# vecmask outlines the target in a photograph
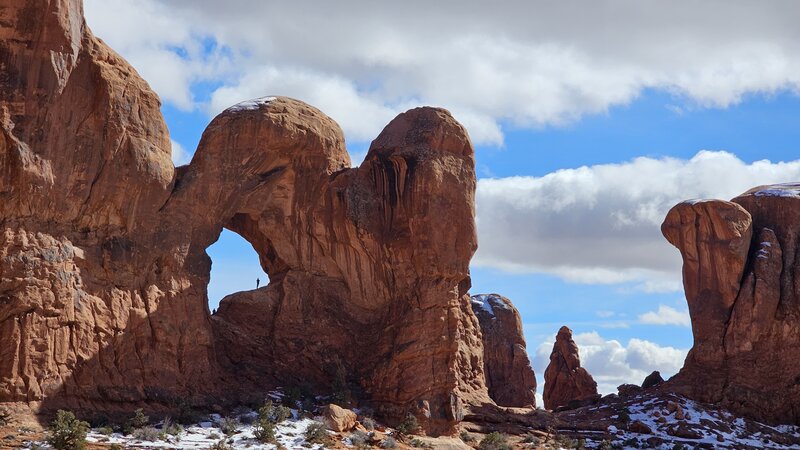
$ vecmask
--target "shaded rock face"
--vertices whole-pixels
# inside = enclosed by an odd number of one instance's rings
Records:
[[[800,329],[797,325],[800,314],[798,248],[798,233],[800,221],[800,184],[756,187],[729,202],[718,200],[685,202],[673,207],[661,228],[668,240],[680,250],[684,261],[683,276],[694,336],[694,344],[680,373],[669,381],[670,388],[696,399],[721,404],[735,411],[762,420],[775,422],[800,423],[800,383]]]
[[[536,379],[527,352],[520,315],[509,299],[496,294],[472,295],[472,308],[478,318],[482,335],[486,382],[490,397],[500,406],[518,407],[535,406]]]
[[[268,98],[238,104],[219,115],[207,128],[190,166],[172,168],[168,133],[159,110],[159,100],[133,68],[91,34],[84,22],[80,0],[13,1],[1,9],[0,62],[0,401],[44,402],[43,406],[99,410],[130,410],[131,403],[167,407],[180,399],[205,404],[243,401],[270,384],[310,383],[320,391],[341,388],[370,401],[384,416],[401,418],[420,403],[429,404],[429,430],[447,430],[462,417],[465,405],[489,402],[484,376],[483,352],[478,320],[470,306],[468,263],[476,248],[474,216],[474,154],[467,133],[446,110],[417,108],[395,118],[374,141],[362,166],[352,169],[339,125],[316,109],[288,98]],[[227,296],[214,316],[209,315],[206,290],[211,262],[204,250],[216,241],[224,226],[251,242],[272,282],[264,288]]]
[[[572,331],[564,325],[558,332],[554,346],[550,356],[550,362],[545,371],[545,382],[543,395],[544,407],[551,410],[577,402],[589,402],[600,398],[597,389],[597,384],[589,373],[581,367],[578,348],[572,337]]]

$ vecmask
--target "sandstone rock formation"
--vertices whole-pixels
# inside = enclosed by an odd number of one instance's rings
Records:
[[[472,295],[472,307],[479,320],[483,344],[484,371],[489,395],[500,406],[518,407],[535,406],[536,379],[527,353],[521,320],[518,312],[509,299],[496,294]]]
[[[572,404],[590,402],[600,398],[597,389],[597,384],[589,373],[581,367],[578,348],[572,338],[572,331],[564,325],[558,332],[554,346],[550,356],[550,361],[544,375],[545,381],[543,396],[544,407],[549,410],[554,410],[560,407]]]
[[[348,409],[342,408],[334,404],[328,404],[322,411],[321,415],[326,426],[330,430],[337,432],[350,431],[357,425],[357,417],[356,413]]]
[[[720,200],[688,201],[675,206],[666,217],[662,230],[667,239],[680,250],[684,262],[683,269],[684,283],[694,336],[694,344],[680,373],[668,382],[670,388],[696,399],[720,404],[735,411],[766,421],[800,423],[800,364],[800,328],[797,324],[800,313],[800,266],[797,262],[800,218],[800,185],[788,184],[754,188],[729,202]]]
[[[645,389],[656,386],[664,382],[664,381],[659,371],[654,371],[646,377],[643,381],[641,387]]]
[[[81,0],[10,1],[0,8],[0,290],[0,401],[43,402],[43,408],[68,407],[80,409],[129,411],[132,405],[166,409],[183,398],[200,405],[236,403],[272,386],[304,382],[321,391],[347,390],[357,399],[370,402],[385,418],[403,418],[408,411],[422,411],[429,431],[447,431],[462,418],[465,405],[491,403],[484,380],[484,360],[479,324],[470,304],[468,263],[476,248],[474,213],[474,154],[465,129],[445,110],[421,107],[400,115],[383,130],[360,167],[351,169],[341,130],[335,122],[311,106],[286,98],[267,98],[238,104],[216,117],[206,130],[190,165],[174,169],[170,157],[170,142],[156,95],[127,63],[91,34],[84,21]],[[206,291],[211,263],[205,252],[226,227],[251,242],[271,280],[269,286],[228,296],[213,317],[208,312]]]

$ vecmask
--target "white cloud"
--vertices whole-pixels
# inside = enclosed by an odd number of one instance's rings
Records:
[[[192,155],[187,152],[180,143],[174,140],[171,140],[172,155],[172,159],[173,163],[176,167],[187,164],[191,161]]]
[[[480,245],[472,264],[520,272],[548,273],[572,282],[610,284],[632,282],[645,292],[663,292],[680,290],[680,254],[667,243],[660,232],[660,225],[670,207],[687,198],[731,198],[756,185],[800,179],[800,161],[773,163],[765,160],[747,164],[728,152],[702,151],[690,159],[640,157],[625,163],[588,166],[554,172],[541,177],[515,177],[479,180],[476,197],[478,234]]]
[[[692,326],[688,310],[682,310],[680,311],[665,305],[659,305],[658,310],[644,313],[638,317],[639,321],[644,324],[661,325],[674,325],[688,327]]]
[[[350,1],[306,5],[296,2],[181,0],[85,0],[89,24],[137,67],[165,100],[185,109],[201,105],[210,112],[248,97],[287,93],[316,103],[342,124],[349,139],[368,140],[379,132],[387,117],[411,105],[433,104],[449,108],[464,122],[476,143],[503,144],[502,122],[527,127],[561,124],[632,101],[647,88],[675,93],[671,108],[677,112],[688,107],[725,107],[739,102],[745,94],[800,90],[800,29],[794,21],[800,5],[794,2],[771,3],[769,7],[750,2],[731,3],[726,1],[650,3],[601,1],[588,3],[507,1],[501,8],[489,3],[464,4],[456,1],[385,3]],[[194,92],[194,84],[209,82],[213,106]]]
[[[682,366],[688,349],[679,349],[667,346],[661,346],[652,342],[634,338],[629,340],[628,345],[624,346],[618,340],[606,340],[595,331],[575,334],[573,338],[579,348],[581,364],[593,377],[598,384],[598,389],[601,394],[615,393],[619,385],[627,383],[634,384],[641,384],[645,377],[655,370],[659,370],[665,379],[677,373]],[[551,336],[549,340],[541,343],[537,348],[534,357],[534,369],[537,374],[544,374],[556,336]]]

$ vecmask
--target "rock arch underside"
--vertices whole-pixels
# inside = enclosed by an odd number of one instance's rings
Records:
[[[229,108],[209,123],[190,165],[174,168],[159,99],[132,67],[88,31],[80,0],[9,0],[0,11],[0,403],[23,403],[42,411],[65,407],[80,410],[128,413],[133,406],[166,412],[179,401],[201,406],[248,403],[274,387],[304,383],[324,394],[339,382],[388,421],[414,413],[430,433],[450,432],[465,415],[486,405],[533,406],[535,387],[518,314],[508,299],[495,295],[470,297],[469,262],[477,247],[474,216],[475,166],[473,149],[465,129],[445,110],[427,107],[410,110],[391,121],[373,142],[362,165],[352,169],[338,124],[310,105],[281,96],[252,100]],[[797,323],[797,229],[800,197],[792,186],[753,190],[731,202],[713,201],[680,204],[670,212],[662,230],[681,251],[695,344],[680,374],[661,386],[769,420],[798,422],[800,333]],[[225,227],[251,242],[271,280],[267,287],[226,296],[215,315],[208,314],[207,293],[211,263],[205,251]]]

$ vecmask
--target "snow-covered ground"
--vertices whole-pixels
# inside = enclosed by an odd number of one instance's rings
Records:
[[[277,448],[277,444],[264,444],[255,439],[252,425],[241,425],[235,434],[227,436],[221,431],[219,424],[221,417],[217,415],[212,415],[211,420],[187,427],[177,436],[166,435],[165,440],[151,441],[136,440],[133,436],[114,433],[110,436],[106,436],[96,429],[91,430],[86,441],[97,443],[118,444],[128,448],[169,449],[207,449],[221,440],[234,449],[246,449],[256,450]],[[288,449],[316,449],[323,447],[318,444],[310,445],[305,438],[305,431],[314,421],[308,418],[298,419],[292,418],[280,423],[276,427],[276,433],[277,443]]]

